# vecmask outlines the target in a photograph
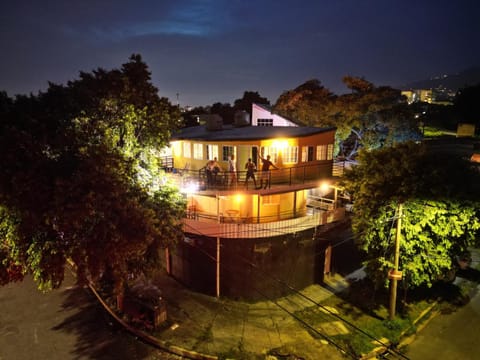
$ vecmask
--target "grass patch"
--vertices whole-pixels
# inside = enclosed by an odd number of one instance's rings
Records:
[[[438,137],[442,137],[447,136],[456,135],[455,131],[429,126],[425,126],[423,129],[423,136],[429,138]]]
[[[420,300],[398,309],[395,319],[390,321],[388,314],[388,308],[381,304],[388,304],[388,294],[384,292],[377,292],[376,299],[372,299],[373,290],[365,280],[357,284],[352,284],[349,290],[337,296],[330,297],[321,302],[319,306],[312,306],[295,314],[310,326],[308,330],[312,336],[321,339],[323,338],[322,334],[327,336],[329,340],[356,357],[360,357],[384,345],[397,345],[403,336],[412,334],[416,332],[415,320],[433,304],[429,300]]]

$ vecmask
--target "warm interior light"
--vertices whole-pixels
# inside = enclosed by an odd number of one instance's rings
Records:
[[[284,139],[277,139],[272,142],[272,146],[276,148],[277,150],[281,150],[287,148],[289,145],[288,140]]]

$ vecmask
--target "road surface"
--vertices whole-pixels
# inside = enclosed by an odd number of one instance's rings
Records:
[[[412,360],[472,360],[480,358],[480,286],[479,284],[474,296],[468,304],[454,312],[450,314],[442,314],[432,319],[424,329],[418,333],[414,342],[409,345],[405,355]]]
[[[0,287],[0,360],[57,360],[74,359],[78,360],[89,359],[119,359],[132,360],[181,359],[179,357],[159,352],[150,346],[139,341],[133,336],[114,325],[88,289],[76,287],[71,274],[66,274],[66,278],[61,288],[45,294],[38,291],[32,279],[28,277],[22,282]]]

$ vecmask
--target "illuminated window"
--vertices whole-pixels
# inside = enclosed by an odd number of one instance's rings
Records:
[[[303,146],[302,149],[302,162],[306,162],[313,161],[314,159],[314,147],[312,146]]]
[[[207,145],[207,159],[212,160],[215,158],[219,159],[218,158],[218,145]]]
[[[270,154],[270,161],[272,161],[272,163],[276,163],[278,160],[278,153],[277,148],[273,146],[268,146],[270,147],[261,147],[261,153],[263,158],[266,158],[268,154],[269,156]]]
[[[317,150],[316,159],[319,160],[327,160],[327,145],[319,145],[317,146]]]
[[[191,158],[191,146],[190,142],[184,142],[183,145],[183,156],[186,158]]]
[[[327,144],[329,145],[324,144],[326,145],[319,145],[317,146],[317,150],[316,159],[319,160],[332,160],[333,158],[333,144]]]
[[[328,144],[327,155],[327,160],[332,160],[333,158],[333,150],[334,148],[333,144]]]
[[[298,161],[298,147],[296,146],[289,146],[283,149],[283,162],[286,163],[297,163]]]
[[[222,160],[224,161],[228,161],[230,156],[230,155],[235,154],[235,150],[234,146],[223,146],[222,153]]]
[[[273,119],[257,119],[257,126],[262,126],[266,127],[273,126]]]
[[[193,155],[194,159],[201,160],[203,160],[203,144],[198,143],[194,143],[193,146]]]

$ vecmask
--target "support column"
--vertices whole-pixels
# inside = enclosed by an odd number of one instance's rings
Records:
[[[220,295],[220,237],[217,237],[216,252],[216,297],[218,298]]]

